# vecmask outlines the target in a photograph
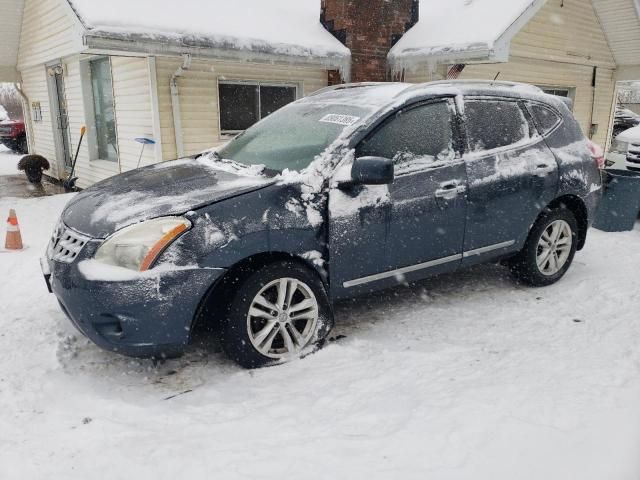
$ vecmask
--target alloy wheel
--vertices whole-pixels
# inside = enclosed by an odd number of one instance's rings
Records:
[[[261,289],[252,301],[247,318],[247,329],[250,340],[254,348],[264,356],[275,359],[280,359],[300,353],[313,337],[318,323],[319,313],[318,302],[311,288],[302,281],[292,278],[280,278],[269,283]]]
[[[573,242],[573,236],[571,228],[567,222],[563,220],[556,220],[548,225],[540,237],[537,248],[536,260],[538,268],[543,275],[552,276],[560,272],[567,262],[570,256]]]

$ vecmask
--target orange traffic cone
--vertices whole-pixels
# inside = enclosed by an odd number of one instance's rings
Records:
[[[14,209],[10,209],[9,217],[7,221],[7,230],[5,246],[6,250],[19,250],[23,249],[23,245],[20,231],[17,217]]]

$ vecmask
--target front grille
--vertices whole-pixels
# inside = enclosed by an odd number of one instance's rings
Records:
[[[627,155],[627,161],[633,163],[639,163],[640,165],[640,144],[631,144],[629,147]]]
[[[55,261],[63,263],[72,263],[90,239],[90,237],[85,236],[67,227],[60,221],[55,228],[47,250],[47,257]]]
[[[3,126],[5,127],[0,127],[0,135],[7,136],[11,135],[12,131],[12,128],[8,126]]]

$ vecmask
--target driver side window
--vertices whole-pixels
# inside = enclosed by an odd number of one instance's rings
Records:
[[[441,101],[399,111],[385,122],[364,140],[359,145],[356,152],[356,157],[375,156],[392,159],[395,165],[396,174],[408,173],[426,168],[439,166],[454,159],[455,155],[453,132],[454,109],[452,105],[446,101]]]

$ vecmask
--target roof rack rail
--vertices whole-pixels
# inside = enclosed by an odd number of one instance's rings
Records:
[[[356,88],[369,87],[373,86],[386,85],[391,82],[361,82],[359,83],[351,83],[341,84],[325,87],[310,94],[306,96],[309,97],[315,96],[324,93],[332,91],[344,90]]]
[[[515,87],[522,87],[527,88],[538,93],[543,93],[542,89],[536,86],[529,84],[509,81],[499,80],[471,79],[453,79],[449,80],[444,80],[429,82],[422,85],[458,85],[462,84],[467,85],[483,85],[492,86]]]

